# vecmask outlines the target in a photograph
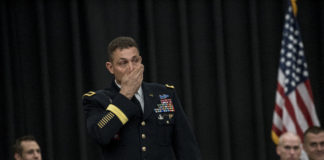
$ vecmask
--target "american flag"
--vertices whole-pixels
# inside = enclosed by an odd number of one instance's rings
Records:
[[[307,69],[307,65],[305,56],[303,43],[301,37],[298,24],[292,8],[290,0],[284,19],[284,23],[282,37],[278,75],[278,79],[275,103],[275,107],[273,115],[272,136],[273,141],[278,145],[278,137],[283,133],[289,131],[298,134],[302,140],[303,138],[303,133],[309,126],[320,126],[317,116],[314,103],[309,78],[309,73]]]

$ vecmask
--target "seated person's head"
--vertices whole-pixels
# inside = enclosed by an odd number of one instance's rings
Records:
[[[42,160],[40,148],[36,140],[33,136],[24,136],[17,139],[13,147],[14,151],[14,156],[15,160]]]
[[[308,156],[310,160],[324,160],[324,129],[319,127],[314,126],[307,129],[304,133],[304,141],[303,145],[304,149]]]
[[[298,160],[300,159],[301,151],[301,141],[299,137],[295,134],[289,132],[285,132],[287,133],[282,134],[279,139],[279,142],[276,149],[277,154],[280,156],[280,160]]]

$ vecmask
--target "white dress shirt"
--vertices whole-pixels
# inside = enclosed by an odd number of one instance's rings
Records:
[[[135,94],[135,96],[140,103],[143,114],[144,112],[144,100],[142,87],[141,86]],[[115,79],[115,83],[120,89],[121,87],[122,86],[118,84],[116,80]]]

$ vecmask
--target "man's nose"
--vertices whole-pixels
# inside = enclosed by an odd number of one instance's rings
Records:
[[[130,62],[128,65],[129,70],[132,71],[135,67],[136,63]]]
[[[317,150],[320,151],[324,150],[324,146],[319,144],[318,146],[317,144]]]
[[[290,149],[290,154],[295,154],[296,150],[294,149]]]
[[[40,153],[36,152],[34,152],[33,157],[37,159],[40,159],[41,155]]]
[[[134,64],[133,63],[129,63],[130,65],[130,70],[133,70],[134,68]]]

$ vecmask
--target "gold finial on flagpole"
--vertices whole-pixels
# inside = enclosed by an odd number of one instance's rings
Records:
[[[297,16],[297,6],[296,1],[298,0],[291,0],[291,2],[293,10],[294,15]]]

